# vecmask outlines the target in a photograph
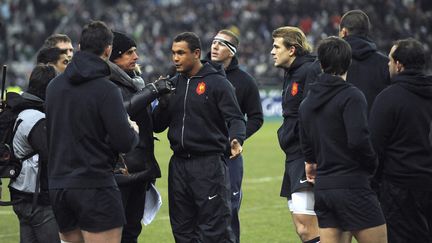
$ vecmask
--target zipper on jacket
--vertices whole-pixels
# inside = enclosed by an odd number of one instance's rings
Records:
[[[192,78],[188,78],[187,80],[187,84],[185,93],[183,111],[184,114],[183,115],[182,123],[181,138],[181,144],[183,149],[185,149],[184,144],[184,131],[185,125],[186,109],[186,103],[187,99],[188,91],[190,80]]]

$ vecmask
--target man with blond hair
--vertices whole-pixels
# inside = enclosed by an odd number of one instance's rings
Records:
[[[261,101],[258,88],[255,79],[248,73],[240,68],[236,55],[240,41],[238,35],[228,29],[224,29],[219,31],[213,39],[210,52],[208,53],[207,58],[217,65],[221,65],[225,71],[228,81],[234,86],[236,97],[240,107],[241,111],[247,119],[246,126],[246,139],[259,130],[263,123],[263,114],[261,105]],[[237,243],[240,242],[240,229],[239,212],[241,203],[242,195],[241,187],[243,175],[243,159],[241,155],[235,158],[230,159],[230,151],[226,150],[225,155],[228,162],[229,173],[230,175],[231,195],[232,217],[231,224]]]
[[[280,196],[288,198],[288,206],[291,212],[296,231],[302,242],[313,243],[319,242],[320,240],[316,215],[314,211],[314,197],[312,189],[313,185],[306,180],[304,166],[305,158],[300,146],[299,131],[299,106],[306,94],[305,88],[310,79],[320,72],[318,66],[314,64],[315,57],[310,54],[312,49],[306,38],[305,34],[298,27],[285,26],[274,30],[272,35],[273,39],[273,47],[271,51],[274,61],[274,66],[285,70],[282,97],[283,123],[277,133],[281,148],[286,153],[285,170]]]

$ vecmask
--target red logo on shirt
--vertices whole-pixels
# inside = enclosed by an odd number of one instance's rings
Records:
[[[200,82],[199,84],[198,82],[198,85],[196,89],[196,93],[199,95],[200,95],[204,93],[206,89],[206,84],[204,82]]]
[[[291,91],[291,95],[294,96],[298,93],[298,84],[297,82],[293,82]]]

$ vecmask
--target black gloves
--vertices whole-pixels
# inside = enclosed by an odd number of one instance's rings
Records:
[[[159,79],[152,83],[147,84],[144,88],[133,95],[130,99],[123,102],[123,104],[129,115],[132,117],[147,107],[150,103],[161,95],[164,94],[170,93],[174,88],[170,80],[164,77],[159,78]]]
[[[171,92],[173,89],[173,85],[171,81],[166,77],[162,77],[151,83],[146,86],[151,85],[154,89],[154,91],[160,95]]]

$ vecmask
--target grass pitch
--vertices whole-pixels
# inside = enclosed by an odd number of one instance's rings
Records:
[[[278,144],[276,132],[282,121],[266,121],[263,126],[256,134],[246,141],[243,154],[244,160],[243,199],[240,212],[241,230],[241,242],[246,243],[282,243],[301,242],[295,233],[287,205],[286,199],[279,197],[280,188],[284,169],[284,156]],[[169,221],[168,210],[167,184],[168,162],[172,152],[169,148],[169,144],[166,137],[166,133],[158,134],[160,142],[156,142],[156,155],[162,171],[162,178],[157,181],[156,185],[162,196],[163,204],[155,220],[149,225],[144,227],[139,239],[139,243],[169,243],[174,242]],[[14,243],[19,242],[19,223],[11,207],[0,207],[0,243]],[[9,198],[5,180],[3,186],[3,198]]]

